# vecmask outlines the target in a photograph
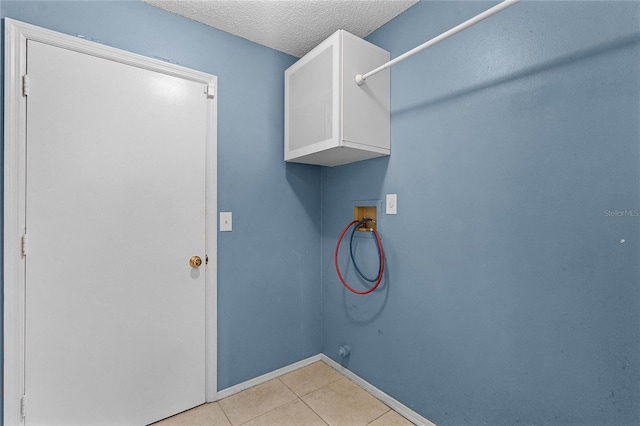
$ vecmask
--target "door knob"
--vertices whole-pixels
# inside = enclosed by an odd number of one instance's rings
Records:
[[[199,267],[202,263],[202,259],[198,256],[192,256],[189,261],[190,266],[195,267]]]

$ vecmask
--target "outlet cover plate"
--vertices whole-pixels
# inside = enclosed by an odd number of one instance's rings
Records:
[[[397,194],[386,194],[386,214],[389,215],[393,215],[397,214]]]
[[[228,232],[232,231],[232,212],[220,212],[220,217],[219,222],[220,232]]]

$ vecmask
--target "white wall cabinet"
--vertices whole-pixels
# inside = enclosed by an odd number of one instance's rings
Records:
[[[388,52],[343,30],[339,30],[308,53],[285,71],[285,161],[326,166],[336,166],[390,154],[390,73],[388,69],[368,78],[362,86],[358,86],[354,79],[355,75],[365,73],[387,62],[390,56]]]

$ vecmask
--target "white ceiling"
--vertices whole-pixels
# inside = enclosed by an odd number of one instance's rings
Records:
[[[416,3],[419,0],[142,0],[147,3],[263,45],[297,57],[301,57],[338,29],[343,29],[360,37],[366,36]]]

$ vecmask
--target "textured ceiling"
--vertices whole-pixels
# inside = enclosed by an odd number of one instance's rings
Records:
[[[343,29],[360,37],[366,36],[417,2],[417,0],[143,0],[152,5],[291,55],[301,57],[338,29]]]

